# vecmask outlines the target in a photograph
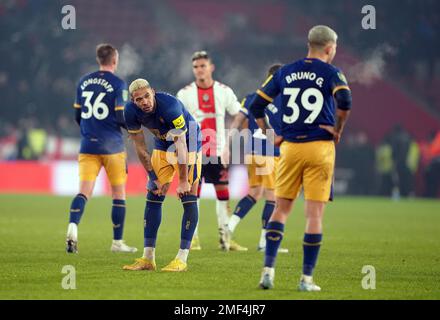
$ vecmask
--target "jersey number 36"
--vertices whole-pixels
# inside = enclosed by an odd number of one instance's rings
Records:
[[[83,91],[81,96],[85,98],[84,106],[87,110],[85,113],[84,110],[81,114],[81,118],[85,119],[89,119],[93,116],[98,120],[103,120],[108,116],[109,112],[109,107],[101,100],[105,97],[106,93],[99,93],[92,105],[91,102],[94,92],[90,91]]]
[[[322,109],[324,101],[321,91],[315,88],[308,88],[302,93],[301,98],[301,104],[303,108],[311,112],[309,116],[303,122],[311,125],[319,115]],[[283,94],[290,96],[287,103],[287,107],[292,109],[292,115],[289,116],[285,114],[283,116],[283,123],[291,124],[297,121],[300,115],[300,106],[295,102],[301,90],[300,88],[284,88]],[[314,97],[315,101],[310,103],[310,97]]]

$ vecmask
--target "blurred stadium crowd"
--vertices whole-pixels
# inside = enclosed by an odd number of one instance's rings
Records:
[[[79,131],[73,119],[72,105],[76,83],[81,75],[96,68],[94,50],[97,43],[110,42],[119,47],[121,63],[118,74],[128,82],[140,76],[146,76],[156,88],[174,94],[192,78],[190,59],[193,50],[209,49],[217,67],[215,78],[231,86],[240,99],[257,88],[263,78],[267,65],[274,62],[289,62],[304,55],[305,34],[311,25],[318,23],[332,25],[341,38],[340,53],[334,64],[349,66],[347,56],[355,56],[359,61],[370,60],[366,76],[355,80],[359,85],[367,87],[378,78],[396,86],[436,123],[431,131],[423,136],[398,121],[389,125],[388,130],[378,136],[353,122],[348,128],[338,149],[337,164],[337,179],[345,181],[340,190],[354,194],[376,194],[400,196],[416,195],[438,196],[440,180],[440,114],[440,48],[439,44],[440,16],[439,4],[436,0],[413,1],[368,1],[376,7],[378,29],[367,32],[360,27],[362,1],[353,0],[321,1],[275,1],[251,0],[245,1],[185,0],[144,1],[132,0],[123,1],[86,0],[56,1],[6,0],[0,2],[0,93],[2,100],[0,123],[0,160],[75,159],[77,154]],[[61,9],[64,4],[74,5],[77,16],[77,30],[62,30],[61,25]],[[349,81],[360,74],[356,71],[348,74]],[[394,122],[390,119],[378,117],[377,121]],[[132,148],[128,148],[130,159],[134,159]],[[353,112],[357,111],[357,102],[355,98]]]

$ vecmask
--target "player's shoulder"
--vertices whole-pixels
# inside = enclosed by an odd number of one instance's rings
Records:
[[[178,101],[178,99],[173,95],[167,92],[159,91],[160,92],[156,92],[155,95],[156,99],[160,100],[161,101],[171,102],[172,101]]]
[[[242,101],[242,106],[247,109],[248,109],[250,102],[255,98],[256,94],[256,92],[252,92],[254,93],[250,93],[244,97]]]
[[[232,92],[233,94],[233,91],[230,86],[227,85],[223,83],[216,80],[215,79],[214,86],[217,90],[218,89],[222,90],[226,92]]]
[[[183,107],[182,103],[178,98],[171,94],[166,92],[156,92],[155,97],[157,102],[160,107],[160,111],[162,112],[166,112],[169,110]]]
[[[195,88],[196,85],[194,81],[190,83],[185,86],[178,91],[180,92],[184,92],[192,89]]]
[[[191,83],[185,86],[178,91],[176,95],[177,98],[185,100],[186,98],[191,96],[195,90],[196,87],[195,82],[191,82]]]
[[[105,74],[105,76],[110,83],[117,88],[122,88],[126,87],[126,82],[121,78],[113,73],[109,72]]]
[[[93,72],[87,73],[83,75],[79,78],[78,84],[81,85],[81,84],[89,79],[94,77],[97,72],[95,71]]]
[[[334,65],[330,64],[327,64],[328,66],[329,71],[333,74],[343,73],[342,72],[342,70],[338,67]]]
[[[131,114],[136,112],[137,107],[134,102],[130,101],[128,102],[127,102],[124,109],[124,113],[127,114]]]

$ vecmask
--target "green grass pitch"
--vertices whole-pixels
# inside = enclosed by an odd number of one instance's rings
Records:
[[[440,202],[433,200],[403,200],[399,202],[378,198],[338,198],[336,202],[328,205],[324,222],[324,239],[314,279],[324,290],[319,293],[301,293],[296,291],[297,282],[301,272],[304,219],[302,200],[298,200],[288,222],[282,246],[289,249],[290,253],[277,255],[275,289],[266,291],[257,289],[264,253],[255,252],[260,232],[260,220],[263,203],[261,200],[236,229],[235,239],[241,244],[250,248],[248,252],[221,252],[218,248],[217,224],[215,212],[215,201],[202,200],[199,231],[203,251],[189,253],[189,271],[184,273],[140,272],[124,271],[120,268],[142,254],[117,254],[110,252],[112,229],[110,214],[111,199],[97,196],[89,201],[79,228],[79,255],[65,254],[65,236],[71,197],[0,195],[0,299],[244,299],[440,299]],[[164,205],[162,224],[159,230],[156,257],[159,270],[175,257],[179,244],[182,209],[176,198],[168,198]],[[137,246],[142,252],[144,197],[128,197],[125,238],[128,244]],[[61,271],[64,265],[73,265],[76,270],[76,290],[64,290],[61,285],[64,275]],[[361,285],[364,265],[373,265],[376,272],[376,290],[364,290]]]

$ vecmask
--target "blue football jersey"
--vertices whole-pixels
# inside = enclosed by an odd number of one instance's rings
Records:
[[[155,136],[155,149],[166,151],[175,151],[173,138],[177,135],[185,133],[188,152],[199,151],[201,147],[201,134],[200,129],[197,123],[179,100],[173,96],[167,93],[157,92],[155,95],[156,107],[154,112],[150,113],[146,113],[137,107],[135,103],[130,102],[126,105],[125,112],[125,119],[129,133],[135,133],[142,132],[141,126],[145,127]]]
[[[116,120],[116,111],[123,110],[128,98],[128,93],[126,83],[111,72],[105,71],[97,71],[83,77],[78,84],[75,104],[74,108],[81,108],[81,120],[80,124],[81,132],[81,144],[80,153],[95,154],[112,154],[121,152],[125,150],[123,136],[119,125]]]
[[[305,58],[284,66],[273,75],[268,78],[259,90],[257,90],[257,94],[271,103],[274,97],[281,96],[281,134],[286,141],[297,142],[304,142],[318,140],[332,140],[333,138],[331,134],[318,126],[321,124],[335,126],[335,109],[334,94],[341,89],[349,89],[346,78],[339,69],[318,59]]]
[[[241,112],[246,115],[248,122],[248,128],[250,131],[251,135],[250,139],[246,142],[245,153],[250,154],[269,156],[279,156],[280,154],[279,148],[270,143],[265,135],[263,134],[249,108],[250,103],[257,93],[254,93],[247,96],[243,99],[242,104]],[[266,117],[269,123],[277,135],[281,135],[280,118],[280,113],[281,97],[277,96],[271,104],[269,104],[265,110]]]

